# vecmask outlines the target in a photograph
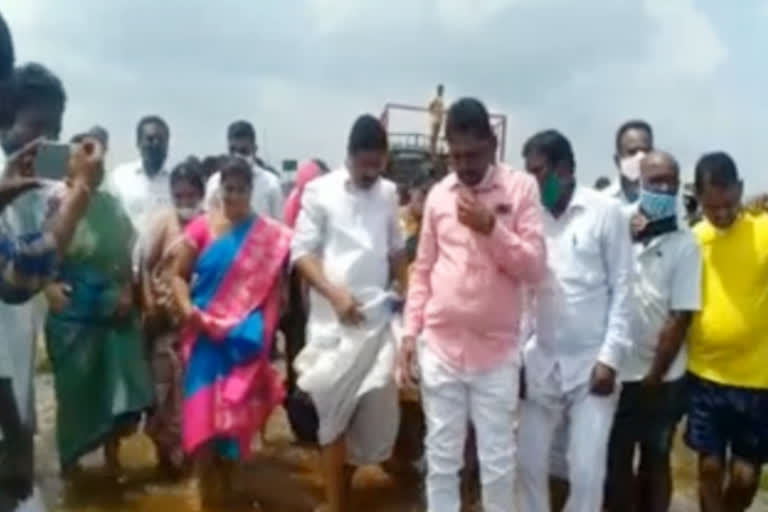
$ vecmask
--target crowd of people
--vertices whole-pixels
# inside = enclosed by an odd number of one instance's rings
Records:
[[[579,184],[573,147],[563,134],[552,129],[532,135],[521,147],[526,169],[517,171],[496,160],[497,140],[484,104],[475,98],[461,98],[444,111],[450,173],[438,181],[428,174],[414,176],[404,203],[395,185],[384,178],[389,149],[386,130],[375,116],[360,115],[349,132],[346,163],[332,172],[320,159],[304,163],[285,202],[276,172],[259,159],[253,125],[237,120],[227,129],[227,153],[166,166],[172,130],[160,116],[142,117],[135,133],[139,160],[106,171],[107,133],[98,127],[74,136],[63,181],[38,180],[34,157],[44,141],[59,139],[66,102],[64,85],[40,63],[14,67],[11,40],[0,22],[0,141],[7,160],[0,186],[0,418],[0,512],[14,510],[34,495],[34,346],[43,331],[54,376],[57,409],[56,434],[62,474],[75,478],[84,455],[102,448],[110,474],[120,475],[120,442],[141,427],[154,442],[161,468],[178,477],[194,466],[204,504],[231,500],[237,464],[262,447],[265,425],[276,408],[285,406],[297,437],[319,445],[328,512],[351,512],[351,480],[356,466],[390,463],[394,447],[405,436],[424,446],[424,458],[411,466],[424,472],[426,507],[430,512],[459,512],[462,469],[476,467],[485,512],[668,511],[673,490],[670,453],[678,423],[686,416],[685,442],[699,455],[699,500],[703,512],[743,512],[752,504],[768,453],[768,321],[763,313],[768,265],[768,217],[761,208],[742,208],[743,184],[734,160],[724,152],[707,153],[696,163],[694,189],[703,217],[692,228],[683,202],[680,167],[672,154],[656,149],[652,127],[641,120],[620,125],[615,138],[616,177],[600,191]],[[285,335],[286,377],[274,363],[279,330]],[[400,416],[415,400],[418,413]]]

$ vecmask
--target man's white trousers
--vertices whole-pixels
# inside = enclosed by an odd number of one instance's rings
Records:
[[[507,359],[491,370],[474,373],[462,372],[446,364],[430,348],[421,345],[419,361],[421,372],[421,397],[427,425],[426,452],[428,474],[426,483],[428,512],[459,512],[461,506],[459,475],[464,463],[464,449],[468,424],[471,420],[475,430],[481,477],[484,512],[509,512],[517,510],[515,492],[516,466],[516,431],[518,415],[520,362],[519,352],[514,349]]]
[[[549,487],[551,452],[556,429],[560,425],[565,424],[567,430],[565,451],[570,489],[570,493],[564,512],[600,512],[602,508],[604,482],[606,470],[608,442],[619,394],[619,383],[611,396],[597,396],[589,392],[589,384],[585,383],[570,391],[563,391],[559,372],[556,368],[549,376],[536,378],[527,377],[527,398],[521,403],[519,435],[519,474],[520,510],[524,512],[546,512],[551,510]]]

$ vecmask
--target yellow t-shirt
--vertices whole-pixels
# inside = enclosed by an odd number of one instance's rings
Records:
[[[743,213],[727,232],[718,232],[706,219],[696,226],[694,232],[700,245],[703,259],[702,308],[694,317],[688,338],[689,358],[688,369],[701,378],[725,385],[749,388],[768,389],[768,215]]]

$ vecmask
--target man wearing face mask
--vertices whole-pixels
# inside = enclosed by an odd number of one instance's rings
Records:
[[[631,229],[634,243],[635,277],[633,310],[631,321],[632,346],[622,365],[622,390],[610,440],[606,489],[606,509],[610,512],[642,511],[665,512],[669,509],[672,493],[670,455],[677,423],[682,416],[686,351],[683,345],[693,314],[699,310],[701,301],[701,261],[700,252],[692,233],[677,221],[678,194],[681,186],[679,167],[675,159],[667,153],[652,151],[641,162],[639,202],[634,211]],[[634,470],[636,449],[639,453],[638,471]]]
[[[310,303],[306,345],[294,361],[298,387],[310,396],[319,417],[318,441],[321,446],[321,462],[325,480],[327,505],[318,509],[330,512],[350,512],[349,491],[354,466],[381,463],[389,458],[398,432],[399,420],[398,390],[394,380],[394,343],[390,326],[393,314],[391,280],[405,264],[404,245],[398,222],[398,201],[396,185],[380,177],[386,167],[388,148],[386,131],[376,117],[365,115],[357,119],[350,132],[346,166],[309,182],[302,195],[302,203],[291,247],[291,260],[310,287]]]
[[[534,290],[535,318],[524,352],[526,396],[522,403],[519,433],[521,511],[551,511],[548,480],[552,442],[557,425],[566,424],[566,455],[570,493],[565,508],[566,512],[599,511],[602,503],[608,441],[620,389],[617,373],[629,343],[632,250],[628,223],[619,203],[604,194],[576,184],[574,156],[569,141],[559,132],[548,130],[535,135],[526,142],[522,151],[527,170],[538,179],[544,208],[544,231],[547,249],[547,268],[544,279]]]
[[[254,212],[268,216],[273,219],[282,221],[283,194],[281,185],[275,170],[265,164],[257,155],[256,133],[252,125],[246,121],[236,121],[229,126],[227,136],[229,155],[242,157],[250,164],[253,172],[253,189],[251,197],[251,204]],[[220,190],[220,175],[217,171],[207,182],[205,203],[209,209],[218,207]]]
[[[474,426],[482,485],[483,511],[503,512],[515,509],[516,446],[514,425],[518,418],[521,342],[518,335],[522,310],[521,292],[524,285],[534,285],[544,273],[545,248],[536,180],[494,161],[497,141],[484,104],[468,97],[454,103],[447,113],[446,132],[452,172],[431,191],[425,206],[417,255],[411,270],[405,314],[405,331],[399,356],[399,374],[404,384],[412,386],[412,365],[418,348],[421,398],[426,420],[427,504],[428,512],[459,512],[461,505],[458,474],[464,465],[464,450],[469,422]]]
[[[136,141],[141,159],[117,166],[107,177],[105,187],[120,200],[130,216],[139,237],[134,256],[135,271],[137,272],[141,251],[145,250],[147,231],[152,215],[156,212],[171,206],[170,187],[170,172],[165,166],[168,155],[170,132],[167,122],[157,115],[144,116],[138,123],[136,130]]]
[[[621,125],[616,133],[614,162],[618,171],[618,178],[604,191],[624,204],[634,204],[639,197],[640,185],[640,162],[646,154],[654,148],[653,132],[651,126],[644,120],[630,120]]]

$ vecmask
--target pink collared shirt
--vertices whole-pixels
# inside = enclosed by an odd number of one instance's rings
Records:
[[[462,371],[484,371],[504,362],[510,351],[519,347],[522,295],[525,285],[535,283],[543,276],[546,265],[545,245],[538,185],[532,176],[498,164],[475,190],[477,197],[494,212],[496,219],[493,231],[488,235],[477,233],[460,223],[457,216],[457,196],[461,185],[452,173],[432,189],[426,202],[417,255],[410,272],[405,318],[405,334],[411,336],[421,335],[430,348],[445,362]]]

